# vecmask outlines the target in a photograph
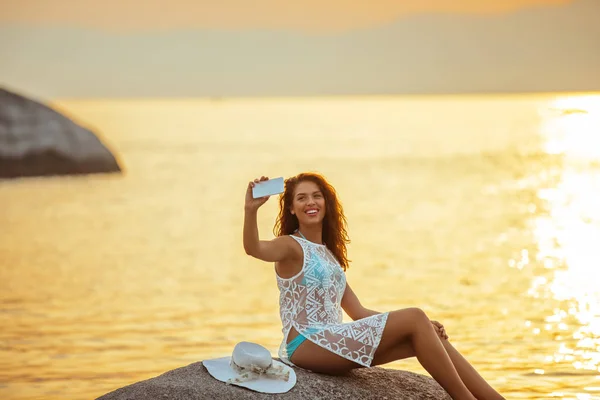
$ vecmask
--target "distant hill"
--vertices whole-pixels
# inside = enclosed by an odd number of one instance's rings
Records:
[[[600,0],[579,0],[562,7],[535,7],[500,16],[426,14],[403,18],[390,25],[338,34],[311,35],[278,31],[242,31],[238,32],[198,30],[120,35],[107,32],[72,28],[33,28],[21,26],[0,26],[0,85],[47,97],[246,96],[436,93],[577,91],[600,91]]]

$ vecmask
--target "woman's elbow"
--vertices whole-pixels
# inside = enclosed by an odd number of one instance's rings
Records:
[[[364,318],[364,315],[363,315],[359,313],[356,314],[351,317],[353,320],[354,321],[360,320],[360,319]]]
[[[352,309],[354,310],[351,310],[347,311],[348,316],[354,321],[361,319],[361,315],[360,310]]]
[[[245,250],[246,254],[252,257],[262,261],[270,262],[271,260],[269,256],[268,257],[268,252],[266,252],[259,246],[255,247],[245,247]]]
[[[244,245],[244,249],[246,254],[253,257],[256,257],[257,251],[256,247],[252,246]]]

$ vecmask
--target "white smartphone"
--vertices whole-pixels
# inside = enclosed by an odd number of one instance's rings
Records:
[[[252,189],[253,198],[258,198],[278,194],[284,192],[284,180],[282,177],[271,179],[255,183],[255,185]]]

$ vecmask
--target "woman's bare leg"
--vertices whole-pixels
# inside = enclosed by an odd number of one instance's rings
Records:
[[[440,337],[441,341],[457,371],[461,379],[473,395],[480,400],[503,400],[504,398],[488,384],[485,380],[475,369],[452,345],[448,339],[444,339]],[[402,359],[413,357],[416,353],[410,341],[406,340],[387,352],[388,353],[377,353],[373,361],[372,365],[379,365]]]
[[[344,374],[353,369],[361,367],[361,365],[355,363],[319,346],[308,340],[306,340],[297,348],[290,360],[296,365],[300,367],[314,372],[332,375],[339,375]]]
[[[408,308],[390,312],[387,321],[381,341],[375,354],[375,358],[392,351],[408,339],[411,344],[420,363],[429,373],[446,391],[454,399],[465,399],[476,400],[461,379],[427,315],[420,308]]]
[[[485,381],[485,380],[476,370],[452,345],[447,339],[442,339],[441,341],[452,361],[462,380],[471,392],[477,399],[484,400],[503,400],[504,398]]]
[[[392,352],[398,352],[397,347],[404,342],[409,340],[420,363],[431,375],[450,395],[454,399],[462,399],[475,400],[475,398],[467,388],[459,376],[449,356],[437,335],[430,321],[422,310],[415,308],[409,308],[390,312],[379,346],[376,352],[375,357]],[[359,366],[359,365],[323,349],[309,341],[305,341],[296,350],[291,361],[298,366],[317,372],[328,373],[342,373]]]
[[[297,348],[290,359],[291,362],[300,367],[319,373],[334,375],[343,374],[352,369],[361,367],[359,364],[355,363],[319,346],[308,340],[304,340]],[[292,341],[299,333],[292,327],[288,335],[288,343]]]

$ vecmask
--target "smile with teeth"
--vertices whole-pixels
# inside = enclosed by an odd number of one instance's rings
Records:
[[[314,216],[317,215],[318,211],[317,209],[309,209],[311,210],[307,210],[305,213],[310,216]]]

